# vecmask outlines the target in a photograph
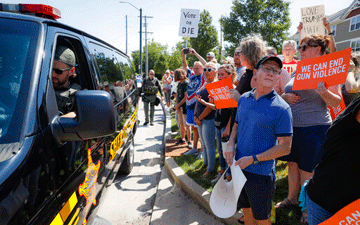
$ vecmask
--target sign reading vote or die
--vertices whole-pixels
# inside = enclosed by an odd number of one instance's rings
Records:
[[[197,37],[198,35],[198,25],[200,18],[200,10],[194,9],[181,9],[180,27],[179,30],[179,36],[188,37]]]
[[[325,33],[325,28],[323,24],[323,19],[325,16],[325,6],[323,5],[319,5],[317,6],[313,6],[309,7],[301,8],[301,21],[303,24],[303,28],[301,32],[301,38],[302,38],[308,35],[315,34],[319,34],[324,35]]]

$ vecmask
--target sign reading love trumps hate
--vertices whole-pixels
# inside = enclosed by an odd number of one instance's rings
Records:
[[[179,32],[179,36],[187,37],[191,37],[196,38],[198,35],[198,25],[200,18],[200,10],[194,9],[181,9],[181,14]]]
[[[302,60],[298,63],[294,80],[293,90],[316,89],[320,81],[324,82],[327,87],[345,83],[348,72],[349,65],[351,53],[351,48],[346,49],[330,54],[315,58],[310,59]]]
[[[317,6],[313,6],[309,7],[301,8],[301,21],[303,24],[303,28],[301,32],[301,39],[308,35],[315,34],[319,34],[324,35],[325,33],[325,28],[323,24],[323,19],[325,16],[325,6],[323,5],[319,5]]]

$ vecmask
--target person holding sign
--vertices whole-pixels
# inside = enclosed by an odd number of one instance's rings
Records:
[[[324,143],[324,154],[320,163],[315,169],[314,176],[310,179],[306,188],[307,195],[306,200],[306,206],[308,210],[308,219],[310,225],[318,224],[330,218],[328,224],[358,224],[354,221],[359,219],[359,204],[355,210],[349,210],[341,219],[331,221],[333,215],[337,212],[356,200],[360,199],[360,181],[359,177],[360,165],[359,161],[360,157],[360,153],[359,149],[360,143],[360,98],[357,98],[336,118],[326,134],[326,140]]]
[[[329,105],[335,107],[339,105],[342,99],[341,94],[340,85],[336,85],[331,87],[326,87],[324,82],[319,82],[316,89],[298,90],[293,90],[294,80],[294,76],[285,87],[285,94],[282,95],[283,99],[290,104],[293,116],[293,127],[294,131],[293,142],[290,155],[278,159],[288,162],[288,169],[289,191],[287,198],[275,205],[276,209],[287,205],[298,204],[298,196],[301,185],[313,175],[314,168],[319,162],[323,154],[322,145],[324,141],[325,134],[332,122],[331,116],[327,106]],[[330,36],[317,35],[313,34],[302,39],[299,46],[299,50],[302,60],[311,59],[324,55],[330,44]],[[300,221],[306,221],[306,211],[303,211],[303,215]]]
[[[209,107],[215,111],[215,121],[214,121],[217,144],[218,154],[219,152],[220,171],[218,175],[210,183],[215,183],[221,178],[227,167],[226,160],[223,155],[223,148],[222,150],[223,142],[227,142],[230,136],[232,129],[232,125],[234,124],[236,113],[236,108],[225,108],[217,109],[215,105],[213,100],[214,96],[210,96],[209,101],[210,102],[206,102],[202,100],[200,102]],[[236,72],[234,64],[224,64],[219,67],[218,72],[218,77],[219,81],[224,79],[231,78],[232,84],[233,84],[236,78]],[[232,178],[229,170],[227,171],[226,177],[229,182]]]
[[[203,175],[204,178],[209,178],[210,174],[214,170],[215,158],[215,126],[214,124],[215,112],[212,108],[205,106],[209,101],[209,94],[206,88],[202,88],[197,92],[195,97],[197,101],[195,107],[194,119],[199,128],[199,133],[202,145],[204,157],[204,161],[203,165],[196,170],[199,170],[207,166],[207,170]],[[216,64],[210,62],[205,65],[204,69],[204,73],[206,81],[206,84],[212,83],[216,78],[217,73],[217,69]]]
[[[282,63],[278,57],[269,55],[262,58],[254,67],[254,78],[257,84],[256,88],[243,94],[239,99],[236,118],[228,145],[225,151],[225,155],[228,165],[232,165],[235,156],[235,165],[240,167],[247,179],[239,198],[238,205],[243,209],[245,224],[271,224],[270,217],[272,206],[272,200],[275,189],[275,159],[279,157],[290,153],[292,138],[292,118],[290,106],[275,92],[273,88],[281,73]]]

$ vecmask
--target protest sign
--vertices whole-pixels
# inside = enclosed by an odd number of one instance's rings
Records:
[[[345,83],[348,72],[349,65],[351,53],[351,47],[346,49],[330,54],[315,58],[310,59],[302,60],[297,64],[297,67],[294,81],[293,90],[316,89],[319,82],[323,81],[327,87]]]
[[[210,96],[214,99],[214,103],[217,109],[228,108],[233,108],[237,107],[237,102],[230,97],[229,92],[230,89],[233,89],[233,84],[231,78],[227,78],[220,81],[215,82],[205,85],[206,88]]]
[[[194,9],[181,9],[181,14],[179,32],[179,36],[188,37],[192,37],[194,38],[198,36],[198,25],[200,18],[200,10]]]
[[[335,107],[329,106],[327,107],[329,108],[332,119],[332,120],[336,120],[335,119],[342,111],[346,109],[345,103],[343,98],[342,97],[341,104],[340,102],[339,106]]]
[[[319,224],[322,225],[330,225],[337,224],[341,225],[352,224],[360,224],[360,199],[357,200],[351,203],[339,211],[337,213],[327,220]]]
[[[317,6],[313,6],[309,7],[301,8],[301,21],[303,24],[303,28],[301,32],[301,36],[300,39],[308,35],[314,34],[318,34],[325,35],[325,28],[323,24],[323,19],[325,16],[325,6],[323,5],[319,5]]]

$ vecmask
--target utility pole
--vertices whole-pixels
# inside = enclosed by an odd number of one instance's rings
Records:
[[[147,32],[147,18],[154,18],[149,16],[144,16],[145,20],[144,27],[145,25],[145,40],[146,56],[146,77],[148,77],[148,70],[149,72],[148,63],[148,43],[147,34],[149,33],[153,33],[151,32]]]
[[[140,57],[140,61],[139,66],[140,74],[142,74],[142,8],[140,8],[140,9],[135,6],[129,2],[123,1],[119,1],[119,3],[125,3],[130,5],[136,9],[139,10],[140,14],[140,33],[139,31],[140,36],[139,40],[140,44],[140,50],[139,48]]]
[[[126,17],[126,56],[128,52],[127,49],[128,51],[128,27],[127,18],[127,14]]]
[[[140,52],[139,52],[140,54],[140,73],[142,77],[142,8],[140,8],[139,12],[140,10],[140,50],[139,48]]]

